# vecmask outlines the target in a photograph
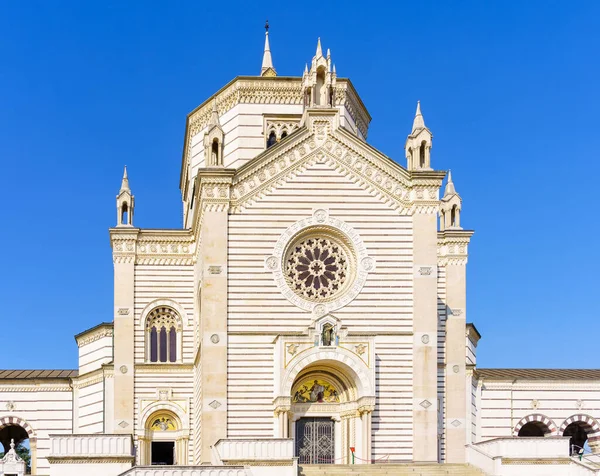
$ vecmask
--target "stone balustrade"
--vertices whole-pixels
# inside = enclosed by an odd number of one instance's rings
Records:
[[[137,466],[118,476],[249,476],[244,468],[231,466],[225,467],[206,466],[202,467],[180,466],[164,467],[156,466]]]
[[[76,458],[89,457],[100,458],[104,457],[113,458],[132,458],[132,439],[130,435],[83,434],[70,434],[68,435],[50,435],[51,441],[51,447],[50,458]]]
[[[230,462],[241,461],[287,461],[291,462],[294,457],[294,448],[292,439],[227,439],[220,440],[215,444],[215,449],[221,461],[226,464]]]
[[[504,438],[497,438],[477,443],[473,446],[492,457],[513,458],[569,458],[569,437],[506,437]]]

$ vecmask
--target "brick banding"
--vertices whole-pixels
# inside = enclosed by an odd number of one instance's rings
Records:
[[[552,435],[557,435],[557,428],[554,422],[548,417],[544,415],[540,414],[532,414],[523,418],[518,422],[513,431],[513,436],[517,436],[522,427],[528,423],[540,423],[544,425],[548,431],[544,433],[549,433]]]

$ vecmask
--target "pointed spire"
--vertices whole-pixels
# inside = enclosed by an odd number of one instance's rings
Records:
[[[323,56],[322,51],[320,36],[318,39],[317,49],[316,47],[316,53],[315,57],[318,58]]]
[[[130,189],[128,179],[127,168],[125,165],[123,175],[122,182],[120,190],[120,193],[124,191],[130,192]]]
[[[449,170],[447,183],[445,187],[444,193],[444,197],[442,198],[446,198],[449,197],[453,195],[457,195],[454,184],[452,180],[451,170]]]
[[[418,101],[417,106],[416,113],[413,124],[412,132],[414,132],[421,129],[425,129],[426,127],[425,125],[423,116],[421,112],[420,101]]]
[[[334,63],[333,66],[333,74],[336,75],[336,67]]]
[[[265,26],[265,41],[261,72],[261,76],[269,75],[270,76],[275,76],[276,72],[273,64],[270,50],[269,37],[268,29],[269,31],[269,24],[267,19]]]
[[[308,75],[308,71],[309,72],[307,63],[305,63],[304,75]]]

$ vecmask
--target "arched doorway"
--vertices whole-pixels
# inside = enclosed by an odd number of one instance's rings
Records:
[[[143,436],[138,436],[139,458],[139,464],[144,465],[168,466],[177,465],[183,465],[187,464],[188,443],[189,434],[188,430],[184,429],[181,419],[176,413],[165,406],[165,408],[156,409],[145,418],[144,431]]]
[[[282,390],[289,396],[275,398],[275,414],[278,419],[279,437],[292,437],[295,441],[295,451],[300,464],[346,464],[351,462],[353,448],[355,452],[357,463],[369,463],[371,458],[371,415],[374,408],[375,399],[372,395],[372,384],[367,375],[367,368],[343,349],[338,347],[336,352],[315,348],[300,361],[290,367],[283,380]],[[315,358],[320,355],[322,359]]]
[[[349,445],[342,442],[341,413],[341,404],[356,401],[356,393],[353,384],[328,366],[318,365],[308,368],[298,376],[292,388],[292,412],[294,416],[292,436],[295,440],[295,454],[298,458],[299,464],[333,464],[336,460],[336,454],[341,459],[342,447]]]
[[[7,453],[10,449],[11,440],[14,440],[15,449],[18,455],[26,462],[27,468],[27,474],[35,474],[37,466],[37,439],[32,427],[24,420],[20,418],[12,416],[0,417],[0,439],[2,456]]]
[[[557,430],[555,423],[549,418],[541,414],[531,414],[521,419],[514,428],[513,436],[524,437],[543,437],[555,435]]]
[[[520,437],[543,437],[550,433],[550,429],[542,422],[528,422],[519,430],[518,435]]]
[[[29,436],[26,430],[20,426],[14,425],[8,425],[0,430],[0,441],[3,447],[3,451],[0,455],[0,460],[11,448],[11,442],[14,442],[14,448],[17,454],[26,464],[26,474],[31,474],[31,457]]]
[[[583,447],[588,444],[593,453],[598,452],[600,439],[600,424],[593,418],[587,415],[575,415],[566,419],[561,426],[559,432],[562,436],[566,436],[570,437],[570,448],[571,454],[578,454]]]

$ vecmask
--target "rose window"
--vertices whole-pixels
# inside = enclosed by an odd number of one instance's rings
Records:
[[[306,299],[313,301],[327,300],[336,296],[345,288],[345,284],[348,280],[349,254],[345,247],[323,233],[322,235],[314,235],[300,239],[288,249],[285,265],[285,274],[288,284],[295,293]]]

